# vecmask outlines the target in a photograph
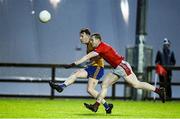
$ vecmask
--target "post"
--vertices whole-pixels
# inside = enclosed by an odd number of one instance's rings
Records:
[[[56,76],[55,72],[56,74],[56,69],[54,65],[51,69],[51,81],[55,82],[53,81],[55,81],[55,74]],[[51,88],[51,99],[54,99],[54,95],[55,93],[53,88]]]
[[[146,59],[147,54],[145,49],[146,47],[145,42],[147,33],[146,32],[146,20],[147,4],[148,0],[138,0],[137,3],[137,8],[136,25],[136,40],[135,44],[137,49],[136,56],[137,54],[136,65],[137,66],[135,71],[138,79],[141,81],[145,81],[147,79],[144,79],[144,74],[145,74],[144,70],[146,66],[146,61],[150,59]],[[138,100],[142,100],[144,97],[144,91],[141,89],[134,89],[134,99]]]

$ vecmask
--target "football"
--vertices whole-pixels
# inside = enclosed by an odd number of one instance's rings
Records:
[[[49,11],[45,10],[41,11],[39,14],[39,18],[40,22],[45,23],[49,22],[51,19],[51,13]]]

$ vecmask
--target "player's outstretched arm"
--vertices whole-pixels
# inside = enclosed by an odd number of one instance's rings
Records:
[[[65,66],[64,67],[68,69],[69,68],[73,67],[82,63],[90,59],[91,58],[98,56],[99,54],[93,51],[89,53],[83,57],[79,60],[78,60],[73,63],[69,64]]]
[[[93,51],[89,53],[80,59],[74,62],[76,66],[77,65],[78,65],[90,59],[91,58],[95,57],[99,55],[97,52]]]
[[[75,63],[70,63],[72,64],[65,65],[64,68],[68,69],[69,68],[76,66]]]

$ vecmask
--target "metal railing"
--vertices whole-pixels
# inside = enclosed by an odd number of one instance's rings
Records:
[[[63,68],[67,65],[65,64],[35,64],[19,63],[0,63],[0,67],[11,67],[11,68],[13,67],[18,68],[16,67],[27,68],[47,68],[51,69],[51,79],[49,80],[55,81],[56,75],[56,69],[59,68]],[[53,99],[54,97],[67,98],[92,98],[89,96],[56,96],[55,93],[54,89],[51,88],[50,95],[20,95],[4,94],[0,94],[0,96],[9,97],[49,97]],[[0,79],[0,82],[18,83],[47,83],[50,81],[48,80],[26,80],[10,79]],[[118,82],[113,85],[112,88],[111,96],[106,98],[117,99],[123,99],[126,97],[120,97],[116,96],[116,87],[117,83],[119,85],[123,85],[126,83],[122,81],[120,82]],[[86,84],[89,82],[87,81],[75,81],[75,83],[80,84]],[[105,69],[109,69],[112,67],[107,65],[106,64]],[[74,67],[72,68],[83,68],[85,67],[76,66]],[[101,81],[97,82],[100,84],[103,82]],[[57,82],[61,83],[64,81],[58,81]]]
[[[18,63],[0,63],[0,67],[13,67],[18,68],[16,67],[27,68],[47,68],[51,69],[51,79],[49,80],[55,81],[56,75],[56,69],[61,68],[63,68],[67,65],[65,64],[36,64]],[[92,98],[89,96],[59,96],[55,95],[55,93],[54,89],[51,89],[50,94],[48,95],[14,95],[9,94],[5,95],[6,94],[0,94],[0,96],[11,97],[47,97],[52,98],[56,97],[65,98]],[[18,83],[47,83],[50,81],[48,80],[27,80],[9,79],[0,79],[0,84],[1,82]],[[122,96],[123,97],[117,96],[116,95],[116,85],[127,85],[126,82],[122,81],[118,81],[111,87],[112,89],[111,96],[110,96],[106,98],[117,99],[132,99],[132,97],[128,97]],[[155,83],[150,80],[152,79],[148,79],[152,76],[150,76],[153,70],[155,70],[155,66],[148,66],[146,72],[147,70],[147,79],[151,85]],[[166,68],[169,68],[173,70],[180,70],[180,66],[166,66]],[[87,81],[75,81],[75,83],[80,84],[86,84],[89,82]],[[180,82],[172,82],[171,86],[172,85],[180,86]],[[105,69],[109,69],[112,67],[110,66],[105,66]],[[83,68],[85,67],[75,66],[77,67],[72,67],[75,68]],[[61,83],[64,81],[56,81]],[[99,84],[103,82],[101,81],[99,81]],[[159,84],[159,83],[160,82],[156,83]],[[178,99],[180,99],[179,97]]]

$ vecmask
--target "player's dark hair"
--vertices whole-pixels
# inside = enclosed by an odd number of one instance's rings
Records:
[[[80,34],[83,33],[87,33],[85,34],[91,35],[90,30],[87,28],[83,28],[80,30]]]
[[[95,33],[90,36],[93,37],[94,35],[95,38],[100,40],[101,42],[102,39],[100,34],[99,33]]]

